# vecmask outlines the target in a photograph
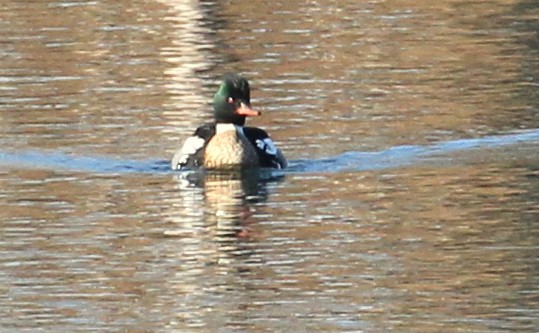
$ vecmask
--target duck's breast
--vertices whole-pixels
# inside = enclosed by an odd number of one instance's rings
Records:
[[[256,150],[243,134],[240,129],[229,130],[221,132],[219,132],[210,140],[205,149],[204,156],[204,166],[207,168],[225,168],[250,167],[258,166],[259,160]]]

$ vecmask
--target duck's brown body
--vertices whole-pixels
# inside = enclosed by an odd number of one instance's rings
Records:
[[[250,141],[246,138],[241,129],[231,124],[219,124],[215,135],[208,143],[205,149],[204,156],[204,167],[210,169],[231,169],[255,167],[259,166],[259,159],[258,154]]]

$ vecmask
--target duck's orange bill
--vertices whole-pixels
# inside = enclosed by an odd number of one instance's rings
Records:
[[[236,114],[249,117],[250,116],[257,116],[261,115],[261,112],[251,109],[250,106],[247,105],[241,102],[240,107],[239,106],[236,110]]]

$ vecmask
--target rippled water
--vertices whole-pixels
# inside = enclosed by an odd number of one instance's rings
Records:
[[[538,217],[539,187],[539,41],[537,35],[539,11],[536,1],[378,1],[334,0],[281,2],[223,1],[6,1],[0,10],[0,324],[1,332],[348,332],[536,332],[539,325]],[[249,123],[267,129],[291,161],[291,167],[281,174],[255,173],[234,174],[169,172],[167,160],[199,123],[211,120],[211,99],[222,73],[238,70],[252,80],[254,103],[265,114]]]

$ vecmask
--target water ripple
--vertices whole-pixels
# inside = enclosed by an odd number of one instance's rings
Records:
[[[336,156],[317,159],[311,159],[291,160],[288,172],[323,172],[368,171],[392,168],[398,168],[418,164],[438,165],[446,162],[452,158],[452,153],[459,152],[469,152],[473,150],[492,149],[523,144],[539,144],[539,130],[528,130],[518,133],[477,138],[455,140],[422,146],[418,145],[400,146],[392,147],[383,151],[373,152],[350,151]],[[0,152],[0,165],[42,169],[59,169],[103,173],[158,173],[169,172],[169,164],[167,160],[158,159],[140,160],[119,159],[102,156],[83,156],[71,155],[60,152],[26,151],[24,152]],[[476,153],[469,155],[474,158]]]

